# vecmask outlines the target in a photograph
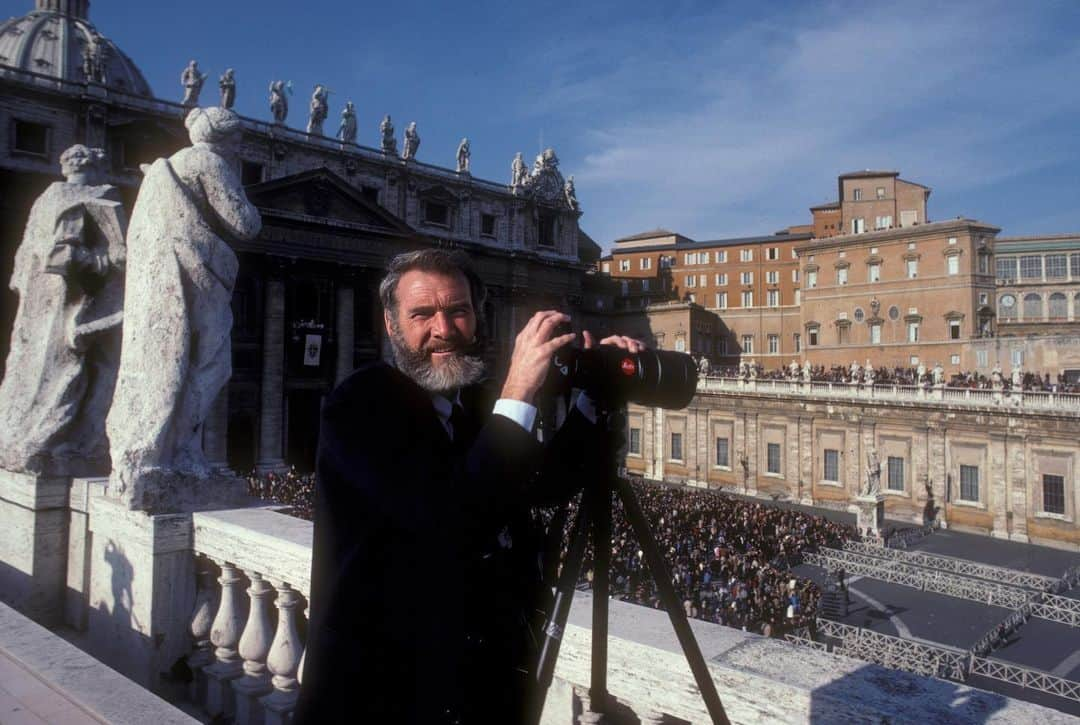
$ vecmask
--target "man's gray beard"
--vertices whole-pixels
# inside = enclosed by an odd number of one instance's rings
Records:
[[[480,381],[484,377],[485,369],[484,362],[480,357],[457,351],[451,357],[444,359],[440,365],[436,366],[427,352],[411,350],[397,331],[393,331],[389,336],[397,368],[423,389],[433,393],[441,394],[454,391]]]

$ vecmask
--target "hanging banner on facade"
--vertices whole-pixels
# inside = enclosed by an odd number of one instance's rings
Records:
[[[304,356],[304,365],[318,367],[321,362],[321,352],[322,336],[317,334],[307,334],[305,339]]]

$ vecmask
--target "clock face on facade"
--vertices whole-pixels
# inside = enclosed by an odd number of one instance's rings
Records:
[[[1012,308],[1015,304],[1015,297],[1011,295],[1003,295],[1000,300],[1002,307],[1007,308]]]

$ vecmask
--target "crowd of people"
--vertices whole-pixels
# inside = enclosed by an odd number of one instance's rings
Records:
[[[1010,391],[1068,393],[1080,393],[1080,384],[1067,381],[1063,372],[1054,377],[1049,373],[1038,373],[1015,369],[1007,376],[997,367],[988,375],[977,372],[957,372],[947,377],[939,364],[928,370],[925,366],[909,367],[876,367],[854,363],[849,366],[834,365],[829,367],[794,364],[790,367],[767,370],[759,363],[743,361],[739,366],[718,366],[699,362],[699,369],[710,377],[749,378],[764,380],[791,380],[834,383],[915,386],[932,386],[938,382],[945,387]]]
[[[857,535],[854,527],[830,521],[822,517],[739,499],[720,493],[633,482],[633,488],[662,554],[666,552],[673,586],[688,616],[769,636],[782,636],[785,631],[810,624],[816,615],[821,593],[812,581],[791,575],[790,569],[804,550],[836,545]],[[613,513],[610,582],[612,595],[626,601],[657,608],[663,606],[640,545],[619,505]],[[582,579],[587,585],[593,578],[591,551],[582,565]]]
[[[292,465],[287,472],[280,474],[271,472],[259,474],[252,470],[246,477],[248,492],[255,498],[289,507],[291,515],[310,521],[314,518],[315,473],[300,474]]]

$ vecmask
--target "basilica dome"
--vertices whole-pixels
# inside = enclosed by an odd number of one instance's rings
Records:
[[[35,10],[24,16],[0,22],[0,73],[6,66],[70,82],[83,83],[98,83],[114,89],[138,95],[153,96],[146,79],[131,59],[112,41],[100,34],[88,19],[89,0],[36,0]]]

